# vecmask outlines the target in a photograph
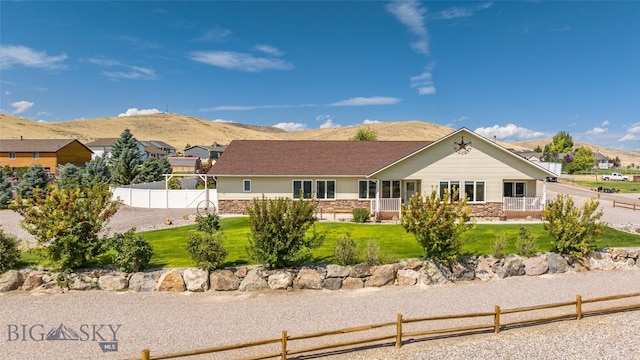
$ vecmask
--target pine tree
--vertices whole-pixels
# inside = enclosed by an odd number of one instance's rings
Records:
[[[112,146],[109,162],[111,169],[111,182],[117,185],[127,185],[133,182],[138,173],[138,168],[141,163],[140,159],[141,155],[138,147],[138,143],[129,130],[130,129],[125,129],[113,147]]]
[[[86,163],[85,170],[85,175],[88,182],[93,183],[106,183],[110,181],[111,176],[111,172],[109,168],[108,161],[106,158],[97,156],[90,161]]]
[[[17,192],[24,198],[31,198],[33,193],[33,189],[39,188],[45,191],[47,185],[49,181],[49,176],[42,166],[43,165],[38,164],[34,164],[29,167],[17,187]]]
[[[171,174],[172,172],[172,168],[168,160],[168,158],[167,156],[163,156],[163,157],[159,159],[159,162],[162,174]]]
[[[158,181],[163,180],[163,175],[162,168],[159,162],[155,159],[149,157],[142,163],[136,176],[133,181],[133,183],[142,183]]]
[[[125,129],[121,134],[119,138],[116,142],[112,147],[110,153],[111,157],[110,162],[116,161],[121,155],[124,149],[132,149],[139,159],[141,156],[137,140],[133,136],[129,129]]]
[[[8,205],[13,196],[11,185],[8,180],[5,176],[3,172],[0,172],[0,209],[5,209]]]
[[[76,184],[81,184],[83,180],[83,176],[79,168],[73,164],[69,164],[65,165],[61,172],[58,180],[58,184],[62,187],[73,187],[78,185]]]

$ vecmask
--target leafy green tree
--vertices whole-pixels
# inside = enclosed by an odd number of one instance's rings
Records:
[[[6,209],[13,196],[12,187],[7,178],[5,177],[4,172],[0,172],[0,209]]]
[[[593,249],[592,242],[600,235],[604,232],[605,224],[599,221],[603,214],[602,210],[598,211],[599,201],[592,199],[587,199],[582,207],[576,207],[571,196],[563,194],[558,194],[555,199],[548,204],[544,210],[544,214],[546,221],[544,227],[553,239],[552,244],[552,251],[562,254],[574,256],[583,256]]]
[[[111,164],[111,183],[118,185],[125,185],[132,184],[138,175],[139,172],[140,160],[135,151],[127,148],[122,151],[118,159]]]
[[[160,181],[164,179],[162,168],[158,160],[148,157],[142,164],[138,169],[137,176],[133,179],[132,183],[142,183]]]
[[[13,268],[20,258],[21,254],[18,245],[18,241],[15,235],[8,234],[4,233],[4,230],[0,227],[0,274],[1,274],[10,269]]]
[[[54,269],[60,271],[68,271],[85,265],[92,259],[106,250],[106,239],[99,236],[105,225],[118,209],[119,203],[110,199],[112,195],[107,184],[93,184],[89,186],[82,186],[78,185],[74,187],[62,187],[55,185],[50,185],[46,192],[40,188],[33,190],[32,198],[25,198],[18,194],[9,207],[24,217],[21,226],[37,239],[37,251],[50,262]]]
[[[543,149],[539,146],[541,145],[537,145],[534,149],[533,151],[538,153],[542,153],[543,151]]]
[[[121,271],[130,272],[137,272],[147,268],[153,255],[153,246],[141,235],[135,233],[136,228],[132,228],[124,233],[116,233],[111,241],[111,247],[114,251],[113,261],[115,265],[119,267]]]
[[[373,141],[377,140],[378,136],[376,132],[368,126],[363,126],[365,127],[359,127],[355,135],[351,140],[362,141]]]
[[[40,164],[34,164],[29,167],[26,172],[17,186],[17,191],[20,196],[24,198],[31,198],[34,190],[39,189],[45,191],[48,183],[49,183],[49,175]]]
[[[125,129],[111,149],[111,155],[109,162],[111,168],[112,182],[117,185],[127,185],[132,183],[138,174],[138,168],[141,163],[140,159],[141,155],[137,141],[128,129]]]
[[[311,250],[320,246],[324,240],[324,234],[318,234],[315,230],[315,214],[318,202],[302,200],[294,200],[286,198],[263,199],[254,198],[252,205],[246,207],[250,226],[249,245],[246,250],[252,258],[257,260],[271,268],[277,268],[291,265],[307,259],[310,255]],[[307,236],[307,232],[310,228],[314,229],[311,234]]]
[[[459,198],[457,188],[451,193],[448,189],[444,189],[443,198],[439,197],[435,188],[428,197],[415,193],[410,199],[408,205],[403,204],[401,222],[406,231],[413,234],[426,253],[424,257],[443,262],[453,262],[459,257],[462,245],[461,234],[473,228],[474,224],[470,222],[471,209],[467,204],[467,198],[463,196],[462,200],[453,200]]]
[[[86,163],[85,170],[85,175],[88,182],[93,183],[108,183],[111,178],[111,173],[108,162],[107,158],[97,156],[90,161]]]
[[[593,151],[587,147],[581,146],[576,151],[571,162],[567,167],[567,171],[571,174],[581,171],[588,170],[592,169],[595,163],[595,157]]]
[[[556,154],[572,152],[574,144],[571,135],[567,132],[561,131],[554,135],[552,139],[552,143],[550,144],[550,148],[551,152]]]

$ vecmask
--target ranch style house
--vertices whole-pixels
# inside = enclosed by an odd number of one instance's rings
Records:
[[[68,164],[73,164],[79,167],[84,167],[85,163],[90,161],[92,157],[92,151],[78,140],[72,139],[0,139],[0,166],[8,166],[12,168],[28,167],[35,164],[41,164],[45,170],[51,174],[56,174],[60,168]]]
[[[400,216],[401,205],[416,193],[429,194],[434,188],[442,196],[445,188],[458,189],[461,196],[466,196],[475,217],[493,217],[505,214],[510,217],[540,216],[546,200],[546,178],[558,176],[498,144],[465,128],[461,128],[435,141],[328,141],[233,140],[208,173],[216,176],[218,196],[218,212],[223,213],[244,213],[246,205],[256,198],[270,198],[317,199],[321,210],[328,213],[362,207],[367,208],[379,219],[391,219]],[[540,195],[536,192],[540,181],[542,190]]]

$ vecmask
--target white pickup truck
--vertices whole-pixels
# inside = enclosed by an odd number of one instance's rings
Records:
[[[606,175],[602,175],[602,180],[607,181],[611,180],[616,181],[627,181],[629,180],[628,176],[625,176],[619,173],[614,173],[616,172]]]

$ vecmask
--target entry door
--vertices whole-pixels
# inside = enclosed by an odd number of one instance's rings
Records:
[[[409,199],[417,192],[417,185],[415,180],[410,180],[412,181],[405,181],[404,198],[404,203],[407,204],[409,203]]]

